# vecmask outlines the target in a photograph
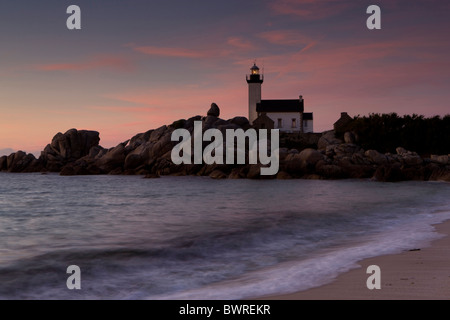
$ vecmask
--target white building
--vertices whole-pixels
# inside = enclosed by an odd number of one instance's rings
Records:
[[[313,113],[304,113],[304,101],[301,95],[299,99],[287,100],[261,100],[261,86],[264,80],[264,76],[260,75],[259,68],[254,64],[250,71],[252,72],[246,78],[249,88],[249,122],[260,128],[275,129],[280,129],[280,131],[289,133],[302,132],[302,133],[313,132]]]

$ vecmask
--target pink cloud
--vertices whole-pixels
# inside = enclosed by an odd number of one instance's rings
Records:
[[[199,51],[183,48],[167,47],[145,46],[133,46],[133,50],[147,55],[151,55],[171,57],[194,58],[203,58],[208,55],[203,51]]]
[[[273,31],[269,31],[258,34],[259,37],[267,41],[272,44],[281,45],[285,45],[289,46],[309,44],[314,41],[297,30],[275,30]]]
[[[256,48],[250,41],[242,39],[243,38],[237,37],[229,37],[226,43],[236,48],[244,50],[253,50]]]
[[[92,58],[83,61],[68,63],[61,63],[45,64],[36,66],[36,69],[42,71],[81,71],[99,69],[113,69],[121,71],[130,71],[134,70],[134,66],[130,60],[122,56],[104,55],[99,55]]]

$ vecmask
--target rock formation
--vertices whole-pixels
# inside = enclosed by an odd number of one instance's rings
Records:
[[[161,175],[196,175],[209,176],[215,179],[230,179],[249,178],[253,179],[270,178],[286,179],[297,178],[320,179],[373,179],[379,181],[432,180],[450,181],[450,155],[432,155],[428,159],[401,147],[396,148],[396,154],[382,153],[376,150],[363,150],[358,144],[358,137],[350,132],[344,133],[344,140],[336,138],[334,131],[328,131],[321,134],[311,134],[284,136],[280,141],[280,167],[277,176],[260,176],[261,165],[188,164],[176,165],[171,161],[171,151],[178,142],[171,141],[172,131],[182,128],[192,133],[195,121],[202,121],[203,131],[212,128],[220,130],[224,133],[228,129],[251,129],[248,119],[244,117],[237,117],[227,120],[219,118],[220,109],[214,102],[205,117],[197,116],[176,121],[170,125],[165,125],[155,129],[140,133],[110,149],[105,149],[99,145],[100,139],[98,132],[92,131],[71,129],[64,133],[58,133],[45,148],[37,160],[34,155],[19,151],[8,156],[0,156],[0,171],[15,172],[58,172],[62,175],[117,174],[138,174],[150,178],[155,178]]]

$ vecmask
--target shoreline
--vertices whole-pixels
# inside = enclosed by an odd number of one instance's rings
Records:
[[[338,275],[332,282],[321,286],[289,294],[260,297],[257,299],[272,300],[446,300],[450,299],[450,219],[434,225],[435,231],[444,237],[433,240],[427,245],[420,248],[412,248],[408,251],[404,251],[400,253],[385,255],[364,259],[358,262],[359,267]],[[367,267],[371,265],[378,265],[381,270],[381,290],[369,290],[365,284],[370,274],[366,273]]]

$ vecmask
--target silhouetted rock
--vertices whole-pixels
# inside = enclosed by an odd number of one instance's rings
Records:
[[[261,164],[230,165],[222,164],[187,164],[175,165],[171,158],[171,151],[178,142],[170,140],[175,129],[187,129],[192,135],[195,121],[201,121],[203,131],[214,127],[225,134],[226,130],[247,129],[252,127],[246,117],[237,117],[227,120],[219,118],[220,112],[219,108],[214,102],[205,117],[197,116],[185,120],[181,119],[170,124],[134,135],[131,139],[119,144],[115,148],[105,149],[99,145],[100,138],[98,132],[72,129],[63,134],[58,132],[43,150],[38,160],[31,154],[20,151],[0,157],[0,171],[19,172],[58,172],[62,175],[83,175],[102,174],[143,175],[147,177],[157,177],[161,175],[192,175],[209,176],[215,179],[238,179],[242,178],[255,179],[287,179],[294,178],[317,179],[340,179],[351,178],[364,179],[371,178],[380,181],[423,180],[450,180],[450,166],[449,155],[432,155],[430,159],[423,158],[415,152],[398,147],[395,154],[383,154],[376,150],[363,150],[358,144],[358,137],[352,132],[345,132],[343,141],[337,138],[334,131],[310,134],[289,134],[285,133],[280,136],[281,147],[279,151],[280,166],[278,174],[271,176],[261,176]],[[203,142],[202,149],[209,143]]]
[[[44,151],[41,152],[40,160],[43,162],[46,169],[52,172],[59,172],[65,165],[89,154],[91,148],[98,146],[100,140],[98,131],[93,131],[70,129],[65,134],[60,133],[56,134],[52,140],[52,142],[45,147]]]
[[[109,173],[113,170],[118,168],[122,168],[126,157],[125,150],[125,146],[129,141],[119,144],[115,147],[108,150],[105,155],[100,158],[96,161],[96,165],[103,171]]]
[[[31,154],[27,155],[26,153],[22,151],[18,151],[18,152],[11,154],[7,159],[7,163],[8,171],[11,172],[21,172],[36,158]]]
[[[7,170],[7,156],[1,156],[0,159],[0,171],[4,171]]]
[[[220,110],[218,106],[216,105],[218,104],[212,103],[210,108],[207,113],[207,116],[211,116],[218,117],[220,116]]]

